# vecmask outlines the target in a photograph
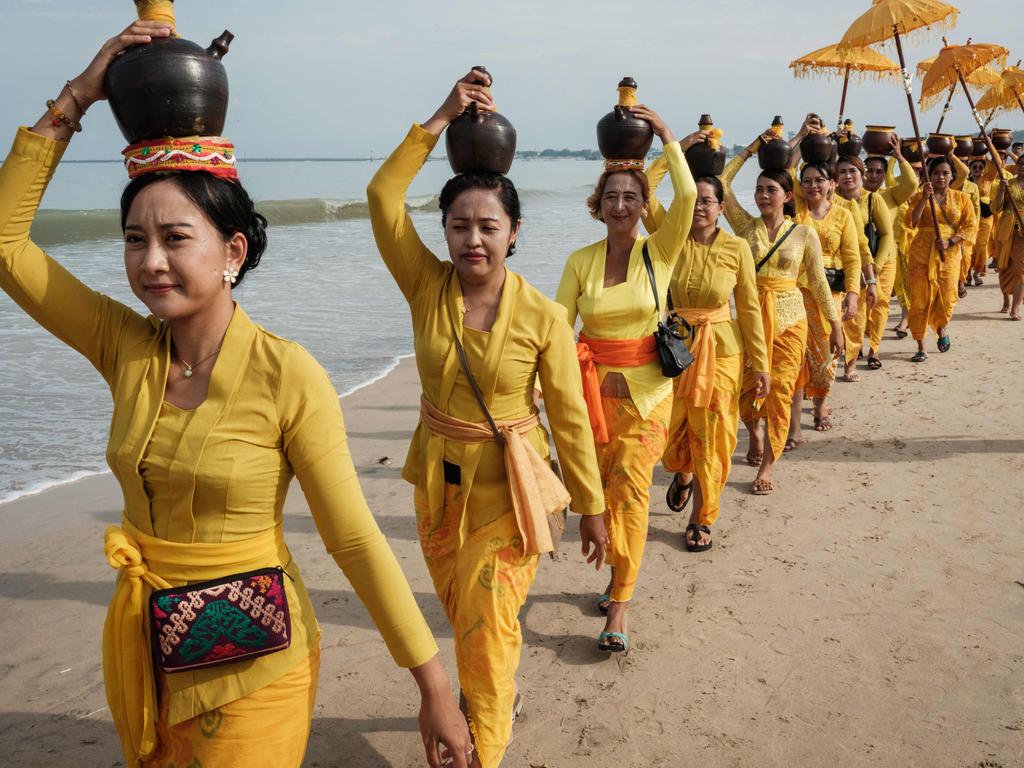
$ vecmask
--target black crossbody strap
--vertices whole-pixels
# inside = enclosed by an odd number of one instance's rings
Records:
[[[647,242],[645,241],[642,248],[642,253],[648,277],[654,296],[656,307],[656,312],[660,318],[660,305],[656,281],[651,260],[649,255]]]
[[[464,347],[459,337],[451,311],[450,305],[446,302],[450,321],[452,328],[454,341],[461,368],[478,402],[499,446],[504,447],[505,440],[487,406],[481,391],[470,368]]]
[[[771,247],[767,253],[756,265],[755,272],[758,272],[764,265],[775,253],[778,249],[795,229],[797,225],[794,222],[790,227],[775,244]]]

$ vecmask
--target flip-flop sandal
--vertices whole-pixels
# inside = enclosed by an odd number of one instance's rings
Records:
[[[764,496],[772,493],[775,489],[773,480],[755,480],[752,486],[752,491],[754,495]]]
[[[749,450],[746,455],[746,461],[749,466],[755,467],[760,466],[763,460],[763,452],[759,453],[753,453]]]
[[[688,505],[693,495],[693,479],[689,483],[683,484],[678,481],[678,475],[674,475],[666,494],[666,503],[670,510],[677,512],[682,512]],[[686,497],[681,501],[678,500],[683,492],[686,492]]]
[[[803,440],[795,440],[791,438],[786,440],[784,447],[784,452],[790,452],[796,450],[803,442]]]
[[[710,528],[705,525],[692,524],[687,525],[686,532],[688,533],[692,531],[694,535],[692,541],[684,535],[686,547],[689,552],[703,552],[711,549],[714,543],[710,538]],[[698,537],[700,533],[708,534],[709,540],[704,544],[697,543]]]
[[[603,652],[616,653],[628,651],[629,641],[627,633],[603,631],[599,634],[598,643],[598,649]]]
[[[896,328],[894,331],[897,338],[901,340],[906,338],[909,334],[907,330],[904,330]]]
[[[877,370],[882,368],[882,363],[878,357],[873,356],[869,356],[867,361],[867,365],[868,369],[873,370]]]
[[[938,339],[937,348],[942,353],[948,352],[951,347],[951,341],[948,335],[944,335]]]
[[[826,432],[834,428],[829,416],[814,419],[814,429],[819,432]]]
[[[961,287],[959,288],[958,289],[958,297],[960,298],[964,298],[966,297],[968,292],[966,288],[967,287]]]
[[[977,286],[981,286],[984,284],[984,280],[980,277],[975,277],[974,285]]]
[[[609,609],[611,600],[609,594],[603,594],[598,596],[596,603],[596,606],[599,612],[603,614],[607,614]]]
[[[844,373],[840,380],[849,383],[855,383],[861,380],[860,375],[854,372],[849,373]]]
[[[910,361],[917,363],[926,361],[928,358],[928,354],[922,350],[914,354]]]

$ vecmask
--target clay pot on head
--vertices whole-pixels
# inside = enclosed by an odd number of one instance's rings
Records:
[[[1013,141],[1011,129],[993,129],[991,132],[991,140],[996,149],[1001,152],[1011,148]]]
[[[954,152],[957,157],[964,159],[969,158],[973,155],[975,144],[973,136],[967,135],[955,136],[956,142]]]
[[[684,154],[692,175],[696,178],[703,176],[720,176],[724,170],[726,159],[726,150],[720,146],[713,150],[709,142],[705,141],[696,144],[687,149]],[[708,131],[714,127],[711,115],[703,114],[699,122],[699,130]]]
[[[836,142],[837,146],[838,157],[859,157],[863,147],[863,142],[862,138],[854,133],[844,134],[839,134]]]
[[[920,148],[916,139],[903,139],[901,142],[901,153],[905,159],[912,163],[921,163],[921,153]]]
[[[117,124],[129,144],[162,137],[217,136],[223,132],[228,102],[228,77],[220,60],[226,53],[234,35],[226,31],[206,48],[182,38],[154,38],[151,43],[130,48],[112,62],[106,73],[104,87]]]
[[[986,156],[988,153],[988,147],[986,142],[980,137],[974,137],[974,144],[972,153],[972,157],[977,158]]]
[[[833,161],[833,153],[835,149],[835,142],[829,134],[809,134],[801,140],[800,145],[801,157],[805,163],[826,163]]]
[[[654,132],[649,123],[634,116],[626,105],[619,103],[597,123],[597,137],[599,150],[604,158],[611,160],[629,160],[644,161],[654,140]],[[619,89],[637,89],[636,81],[626,76],[619,84]]]
[[[767,142],[762,141],[757,153],[759,166],[763,170],[783,170],[788,169],[792,153],[792,151],[788,143],[780,138]]]
[[[479,172],[505,174],[509,171],[515,156],[516,144],[516,131],[507,118],[496,112],[480,111],[474,101],[461,115],[451,122],[446,130],[446,149],[449,163],[454,173],[459,174]],[[479,85],[490,86],[494,79],[482,65],[473,68],[487,74],[488,82],[479,81]]]
[[[889,143],[890,139],[895,133],[895,127],[868,125],[865,129],[862,139],[863,147],[868,155],[885,156],[892,154],[892,149]]]
[[[944,156],[948,155],[953,151],[954,143],[954,137],[948,134],[934,133],[930,133],[925,141],[930,155],[937,156]]]

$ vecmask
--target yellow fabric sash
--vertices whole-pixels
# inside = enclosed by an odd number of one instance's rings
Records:
[[[155,726],[158,710],[154,673],[148,633],[148,600],[152,590],[211,579],[275,564],[286,566],[289,559],[281,526],[249,539],[222,544],[173,542],[149,536],[124,519],[121,527],[111,526],[106,529],[104,540],[105,555],[111,567],[121,572],[105,621],[103,637],[104,680],[108,703],[129,766],[133,768],[152,755],[158,746]]]
[[[716,308],[677,308],[673,310],[694,328],[694,336],[690,348],[694,361],[684,372],[680,393],[696,407],[707,408],[710,404],[713,392],[716,364],[716,348],[713,330],[709,326],[713,324],[732,321],[730,305],[726,303]]]
[[[539,414],[535,412],[517,421],[496,421],[498,428],[504,439],[504,459],[514,511],[526,554],[531,555],[554,551],[546,516],[565,508],[570,503],[570,496],[563,484],[529,441],[522,437],[540,424]],[[468,422],[446,414],[421,396],[421,420],[430,432],[443,439],[466,443],[480,443],[496,439],[488,423]]]
[[[772,358],[775,335],[775,293],[795,290],[798,282],[794,279],[766,277],[759,277],[755,278],[759,293],[759,300],[765,334],[769,371],[771,371]]]

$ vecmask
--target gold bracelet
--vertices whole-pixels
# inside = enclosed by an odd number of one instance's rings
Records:
[[[82,132],[82,126],[74,121],[58,107],[53,99],[49,99],[46,103],[49,113],[53,116],[51,120],[51,125],[56,128],[62,125],[66,126],[75,132]]]

